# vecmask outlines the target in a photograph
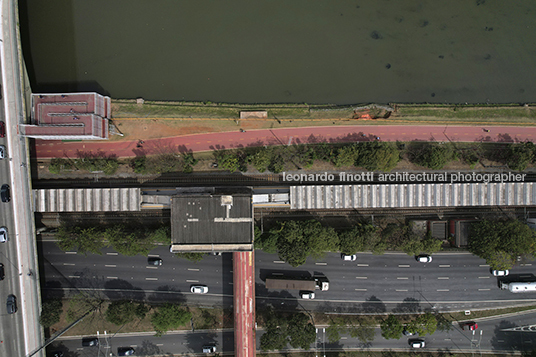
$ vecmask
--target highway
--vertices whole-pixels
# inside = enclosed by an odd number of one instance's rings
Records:
[[[536,347],[536,335],[532,332],[521,331],[518,327],[534,325],[536,313],[531,313],[522,313],[511,316],[482,319],[477,321],[479,326],[476,331],[462,330],[460,323],[455,323],[450,331],[436,331],[433,335],[423,337],[426,343],[425,350],[448,350],[452,353],[530,351]],[[109,351],[116,353],[117,347],[131,346],[135,348],[137,356],[148,355],[191,354],[201,355],[201,347],[206,344],[215,344],[219,351],[233,353],[233,330],[223,331],[182,331],[165,335],[161,337],[156,337],[151,333],[135,334],[119,334],[113,337],[100,335],[100,347],[85,347],[81,347],[81,337],[62,337],[50,347],[49,351],[57,350],[73,352],[82,357],[96,356],[100,348],[100,352]],[[317,331],[317,340],[310,348],[321,355],[324,351],[343,350],[386,350],[407,351],[411,349],[408,344],[409,340],[415,338],[403,336],[400,340],[386,340],[382,338],[379,328],[376,328],[374,341],[365,346],[358,340],[346,334],[341,334],[341,340],[336,343],[328,343],[325,333],[324,326],[318,326]],[[263,332],[260,329],[257,333],[257,349]]]
[[[293,268],[280,261],[277,255],[257,251],[255,255],[257,305],[269,304],[293,310],[297,303],[298,291],[265,290],[263,280],[266,276],[279,273],[288,276],[326,275],[330,282],[330,291],[317,291],[316,300],[300,302],[306,309],[324,311],[368,312],[403,311],[418,311],[430,308],[443,311],[501,306],[505,303],[516,305],[536,301],[536,294],[514,294],[498,288],[498,278],[492,276],[489,269],[483,260],[468,253],[442,253],[434,255],[432,263],[419,263],[414,258],[402,253],[379,255],[361,253],[355,262],[343,261],[337,253],[329,253],[321,260],[315,261],[310,258],[304,266]],[[220,256],[208,255],[200,262],[196,263],[177,258],[164,246],[155,249],[150,253],[163,259],[163,265],[158,267],[147,265],[147,258],[142,256],[128,257],[119,255],[110,248],[104,249],[102,255],[81,255],[74,252],[62,252],[53,241],[39,242],[39,249],[42,255],[42,269],[46,282],[44,294],[83,289],[102,293],[107,298],[113,299],[130,298],[152,301],[178,300],[203,305],[229,306],[232,301],[232,255],[226,252]],[[506,280],[522,279],[535,280],[533,260],[514,267]],[[207,295],[192,295],[188,289],[194,284],[207,285],[210,289]]]

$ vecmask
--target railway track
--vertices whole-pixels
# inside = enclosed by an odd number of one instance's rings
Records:
[[[146,177],[132,178],[109,178],[100,176],[100,174],[96,174],[94,178],[72,179],[38,180],[33,181],[33,188],[41,189],[54,188],[78,188],[139,187],[143,188],[160,187],[193,186],[270,186],[278,185],[282,186],[305,185],[342,185],[365,184],[403,184],[426,183],[450,183],[450,175],[455,173],[447,173],[447,180],[434,182],[396,181],[397,182],[380,180],[377,173],[370,181],[340,181],[337,172],[333,172],[333,181],[319,180],[285,180],[282,174],[244,174],[240,173],[232,174],[221,174],[217,173],[167,176],[162,176],[150,178]],[[536,173],[526,173],[524,182],[536,182]],[[479,183],[483,181],[470,181],[463,181],[466,183]],[[360,172],[347,171],[348,173],[355,174],[360,174]],[[306,175],[315,173],[302,173]]]

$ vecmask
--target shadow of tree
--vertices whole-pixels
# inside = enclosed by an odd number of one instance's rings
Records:
[[[80,353],[76,351],[72,351],[61,342],[54,342],[46,348],[47,353],[45,354],[48,356],[53,356],[55,352],[56,353],[61,352],[63,353],[63,357],[80,357]]]
[[[419,300],[418,300],[414,298],[405,298],[402,303],[397,304],[397,305],[393,310],[394,313],[413,313],[420,312],[421,308]]]
[[[111,300],[126,300],[145,301],[146,296],[144,291],[140,288],[137,288],[128,282],[122,279],[114,279],[112,280],[107,280],[104,284],[104,294]]]
[[[141,356],[145,356],[162,355],[162,352],[160,348],[154,343],[148,340],[143,340],[141,344],[136,347],[136,355]]]
[[[373,295],[366,300],[366,302],[362,303],[361,308],[362,312],[367,313],[385,313],[386,311],[386,305],[379,299],[375,296]]]

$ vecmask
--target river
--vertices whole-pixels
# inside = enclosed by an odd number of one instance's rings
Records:
[[[536,1],[474,0],[353,0],[193,0],[189,1],[169,0],[20,0],[21,26],[23,52],[34,92],[98,90],[115,98],[144,98],[148,100],[194,100],[237,103],[323,103],[346,104],[376,102],[484,103],[535,102],[536,88]]]

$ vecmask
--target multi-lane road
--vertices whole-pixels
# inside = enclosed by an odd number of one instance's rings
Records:
[[[335,343],[331,343],[327,340],[325,326],[317,327],[317,341],[309,347],[320,355],[325,351],[344,350],[384,350],[407,351],[411,349],[408,342],[415,338],[421,338],[426,342],[425,350],[447,350],[453,353],[530,351],[536,348],[536,334],[527,330],[533,325],[536,318],[536,313],[532,312],[477,320],[479,328],[475,331],[463,330],[460,323],[453,323],[451,331],[436,331],[432,336],[416,337],[408,337],[404,336],[398,340],[387,340],[382,337],[379,328],[375,328],[375,337],[373,341],[365,346],[357,339],[343,333],[340,340]],[[92,357],[104,352],[116,353],[118,347],[134,347],[137,355],[142,356],[146,355],[195,354],[201,355],[202,345],[216,345],[219,352],[225,352],[232,355],[234,347],[232,329],[222,331],[183,331],[170,333],[160,337],[155,337],[153,333],[145,333],[119,334],[114,336],[100,334],[100,347],[83,347],[79,336],[61,338],[51,346],[50,350],[70,351],[80,357]],[[257,330],[257,349],[260,345],[260,338],[263,334],[263,330]]]
[[[482,259],[466,253],[442,253],[434,255],[431,263],[419,263],[412,257],[399,253],[381,255],[359,254],[355,262],[343,261],[338,254],[331,253],[319,260],[308,260],[306,264],[298,268],[293,268],[279,260],[278,256],[256,251],[256,286],[257,306],[270,305],[283,310],[322,311],[334,313],[349,312],[399,312],[467,310],[523,304],[536,301],[536,294],[514,294],[498,288],[498,278],[491,275],[490,269]],[[225,253],[220,256],[208,255],[198,263],[176,258],[165,245],[154,250],[150,253],[163,259],[163,266],[147,265],[147,258],[142,256],[128,257],[122,256],[110,249],[103,249],[102,255],[85,255],[61,251],[54,242],[45,240],[39,243],[43,273],[46,283],[44,294],[68,294],[81,290],[112,299],[143,299],[150,302],[167,301],[183,302],[204,306],[219,306],[230,307],[232,303],[232,255]],[[438,333],[426,338],[429,347],[470,350],[472,337],[480,339],[479,331],[485,331],[480,345],[482,350],[520,348],[536,342],[526,335],[519,341],[515,340],[519,334],[499,331],[501,326],[519,326],[530,321],[520,320],[526,315],[518,315],[503,321],[479,322],[481,327],[475,336],[457,326],[449,333]],[[148,335],[141,337],[137,335],[117,336],[107,342],[113,348],[132,345],[145,351],[156,351],[173,353],[197,352],[203,341],[214,341],[226,351],[233,350],[232,333],[219,331],[204,336],[202,332],[176,334],[157,339]],[[292,276],[325,275],[330,281],[330,291],[317,291],[316,299],[311,301],[299,300],[297,291],[274,291],[265,289],[263,279],[272,273]],[[508,279],[534,279],[532,261],[522,262],[512,269]],[[407,342],[382,340],[378,332],[373,348],[407,348]],[[96,351],[81,347],[79,337],[72,340],[61,340],[65,348],[77,350],[83,356]],[[361,344],[347,335],[337,345],[325,345],[329,348],[357,348]],[[202,284],[210,287],[207,295],[190,294],[190,285]]]

